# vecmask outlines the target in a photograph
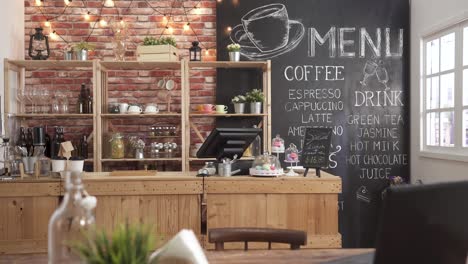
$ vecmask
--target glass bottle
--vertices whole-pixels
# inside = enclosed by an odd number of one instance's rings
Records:
[[[111,158],[114,159],[121,159],[125,157],[125,147],[123,139],[123,136],[119,133],[114,133],[110,141],[111,148]]]
[[[93,113],[93,99],[91,95],[90,88],[88,88],[90,87],[86,88],[86,101],[85,99],[87,106],[86,105],[87,110],[87,113]]]
[[[71,172],[65,175],[65,195],[59,207],[53,214],[50,219],[48,229],[48,264],[63,263],[81,263],[78,257],[72,251],[69,245],[82,239],[83,239],[83,232],[90,228],[94,223],[94,217],[89,217],[89,210],[85,209],[82,204],[84,190],[81,180],[81,174]]]
[[[83,84],[81,84],[81,88],[77,103],[77,113],[81,114],[86,113],[87,113],[86,109],[87,107],[87,103],[85,102],[86,98],[86,94],[85,85]]]
[[[79,144],[79,148],[80,156],[85,159],[89,158],[88,157],[88,146],[87,139],[86,135],[83,135],[81,139]]]

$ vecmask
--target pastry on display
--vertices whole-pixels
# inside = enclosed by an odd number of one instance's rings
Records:
[[[249,171],[250,175],[253,176],[278,176],[283,174],[283,170],[279,161],[277,157],[271,155],[270,156],[268,152],[265,152],[264,154],[256,157]]]
[[[273,137],[272,144],[272,153],[283,153],[285,152],[285,148],[284,141],[280,136],[278,133],[274,139]]]

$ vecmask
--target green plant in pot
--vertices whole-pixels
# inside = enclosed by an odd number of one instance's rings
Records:
[[[229,57],[230,61],[240,61],[240,54],[241,46],[238,44],[230,44],[227,46],[228,54],[229,52]]]
[[[255,114],[260,114],[262,111],[262,104],[264,101],[265,97],[263,91],[262,91],[258,89],[254,89],[248,92],[247,92],[246,96],[247,102],[251,103],[250,104],[250,113]]]
[[[166,45],[170,45],[176,47],[176,42],[175,38],[171,37],[162,37],[157,39],[153,37],[145,37],[143,41],[143,46],[147,46]]]
[[[73,50],[75,53],[76,59],[78,60],[82,60],[84,61],[88,59],[88,51],[92,51],[95,49],[95,45],[89,43],[84,41],[81,41],[73,46]]]
[[[104,230],[94,230],[85,234],[85,238],[83,241],[71,243],[73,250],[81,259],[84,263],[93,264],[129,264],[127,263],[140,264],[157,263],[157,259],[150,260],[150,256],[155,247],[154,236],[150,227],[143,225],[132,225],[126,224],[118,226],[111,234],[107,234]]]
[[[242,95],[236,95],[238,96],[234,96],[231,101],[234,105],[235,113],[238,114],[243,114],[245,111],[245,106],[246,100],[247,102],[246,96]]]

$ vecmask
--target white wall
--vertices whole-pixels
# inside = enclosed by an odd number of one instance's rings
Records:
[[[451,161],[422,157],[419,155],[420,145],[420,129],[419,125],[420,111],[420,90],[418,81],[420,70],[420,39],[423,34],[427,34],[431,30],[445,24],[449,21],[463,16],[468,18],[468,0],[412,0],[411,5],[411,103],[411,174],[413,182],[420,179],[425,183],[443,181],[462,180],[460,179],[468,180],[468,162],[463,162]]]
[[[23,59],[24,57],[24,7],[24,0],[10,0],[6,1],[1,1],[2,6],[0,9],[0,24],[2,29],[0,33],[0,67],[1,71],[0,78],[0,93],[2,100],[1,107],[1,112],[2,114],[4,105],[3,101],[4,89],[4,78],[3,71],[4,63],[4,58],[15,59]]]

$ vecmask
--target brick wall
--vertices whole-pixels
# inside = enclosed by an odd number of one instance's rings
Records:
[[[191,30],[184,31],[183,26],[187,20],[184,14],[184,9],[180,6],[183,2],[184,7],[194,7],[197,3],[197,9],[189,12],[188,17],[191,27],[204,47],[209,47],[209,54],[203,53],[203,60],[216,60],[216,52],[214,48],[216,44],[216,0],[196,1],[148,1],[157,11],[150,7],[145,1],[135,0],[114,0],[115,8],[101,8],[101,0],[93,0],[83,1],[75,0],[64,10],[65,4],[63,0],[44,0],[42,8],[36,7],[35,0],[25,0],[25,47],[29,46],[29,35],[40,25],[48,35],[53,29],[69,43],[76,43],[87,39],[96,46],[96,50],[90,54],[90,59],[113,60],[112,41],[112,32],[108,26],[102,27],[98,24],[93,28],[94,21],[99,17],[93,14],[102,13],[102,18],[109,22],[122,17],[129,29],[129,36],[127,42],[126,60],[135,60],[136,47],[141,43],[146,36],[159,36],[165,28],[164,16],[157,12],[174,14],[168,25],[174,29],[173,34],[183,57],[187,57],[188,49],[196,38]],[[164,76],[172,78],[180,85],[180,71],[114,71],[109,73],[109,96],[112,101],[137,102],[143,104],[154,102],[159,104],[164,111],[165,91],[157,87],[156,83]],[[74,110],[81,83],[92,84],[92,71],[59,71],[41,70],[26,73],[26,89],[36,88],[41,89],[48,89],[53,92],[60,91],[66,93],[70,99],[71,109]],[[192,98],[191,103],[214,103],[216,78],[214,70],[192,71],[190,78],[191,83],[190,92]],[[27,125],[42,124],[55,125],[60,124],[65,126],[66,135],[73,140],[77,139],[80,134],[91,132],[90,122],[76,122],[76,120],[43,120],[31,122]],[[118,131],[144,135],[147,129],[155,120],[140,120],[143,122],[115,120],[111,123]],[[50,39],[51,59],[58,60],[64,59],[62,49],[68,44],[60,38]],[[210,131],[213,125],[213,119],[201,118],[196,121],[200,129],[204,132]],[[173,91],[173,100],[174,110],[180,110],[180,91]],[[91,19],[86,21],[84,17],[86,13],[83,2],[88,2],[88,9],[91,13]],[[51,27],[46,27],[46,18],[58,17],[51,21]],[[165,123],[178,122],[173,120],[160,120]],[[25,58],[28,59],[27,50],[25,50]],[[192,130],[192,138],[197,138]],[[51,128],[48,133],[53,133]],[[176,4],[171,8],[172,3]]]

